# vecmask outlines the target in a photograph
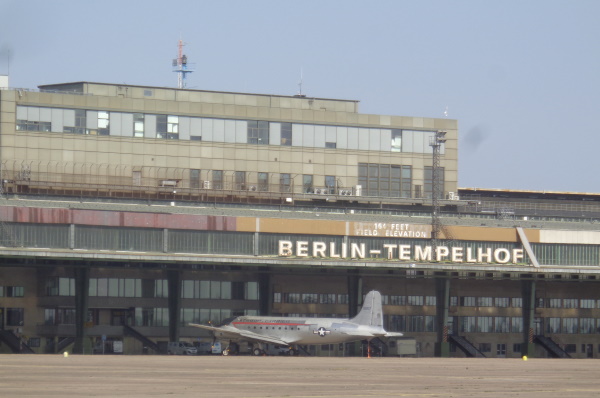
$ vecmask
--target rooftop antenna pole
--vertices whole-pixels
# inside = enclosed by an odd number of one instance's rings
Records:
[[[185,45],[181,38],[179,39],[178,46],[178,55],[176,59],[173,59],[173,64],[174,70],[178,75],[178,88],[181,89],[186,88],[186,75],[194,71],[188,69],[187,56],[183,52],[183,46]]]
[[[300,80],[298,84],[299,88],[299,91],[297,95],[299,97],[304,97],[306,96],[302,93],[303,75],[303,70],[301,67]]]

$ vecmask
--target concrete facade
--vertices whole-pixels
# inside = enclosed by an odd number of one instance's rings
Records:
[[[2,192],[0,203],[0,325],[3,351],[30,349],[35,352],[131,353],[160,352],[168,341],[212,342],[210,337],[187,323],[220,322],[235,315],[307,315],[349,317],[356,313],[366,292],[375,288],[383,294],[386,328],[416,339],[419,356],[478,356],[497,357],[544,356],[600,357],[600,296],[597,286],[600,275],[600,195],[592,194],[495,191],[458,188],[458,133],[456,120],[359,114],[357,101],[176,89],[81,82],[42,86],[40,91],[0,90],[0,145]],[[441,241],[432,243],[432,152],[428,138],[442,130],[447,132],[439,163],[443,169]],[[309,353],[319,355],[361,355],[365,348],[359,344],[306,348]],[[376,348],[389,354],[389,347],[382,343]]]

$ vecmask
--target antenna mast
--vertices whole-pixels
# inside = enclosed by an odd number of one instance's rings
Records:
[[[178,75],[178,88],[181,89],[186,88],[186,75],[193,72],[193,70],[188,69],[187,56],[183,53],[183,49],[184,43],[181,38],[178,43],[178,57],[175,59],[173,59],[173,64],[174,70]]]

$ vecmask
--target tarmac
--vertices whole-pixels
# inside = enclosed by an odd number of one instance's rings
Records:
[[[278,397],[476,397],[481,398],[494,397],[563,398],[600,396],[600,362],[596,359],[464,359],[442,358],[389,358],[291,357],[154,356],[80,355],[38,355],[8,354],[0,356],[0,397]]]

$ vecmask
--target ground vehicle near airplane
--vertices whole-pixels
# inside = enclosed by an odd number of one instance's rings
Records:
[[[381,294],[377,291],[371,291],[366,296],[360,312],[352,319],[250,316],[241,316],[228,319],[220,326],[203,325],[190,323],[189,325],[211,331],[216,340],[229,340],[229,346],[223,351],[223,355],[237,354],[239,350],[239,342],[245,341],[253,343],[252,354],[257,355],[265,355],[265,344],[273,344],[289,348],[288,355],[298,355],[298,345],[313,345],[332,344],[386,337],[400,337],[403,333],[391,332],[386,332],[383,327],[383,316]]]
[[[167,353],[173,355],[197,355],[197,348],[191,344],[186,342],[168,342]]]

